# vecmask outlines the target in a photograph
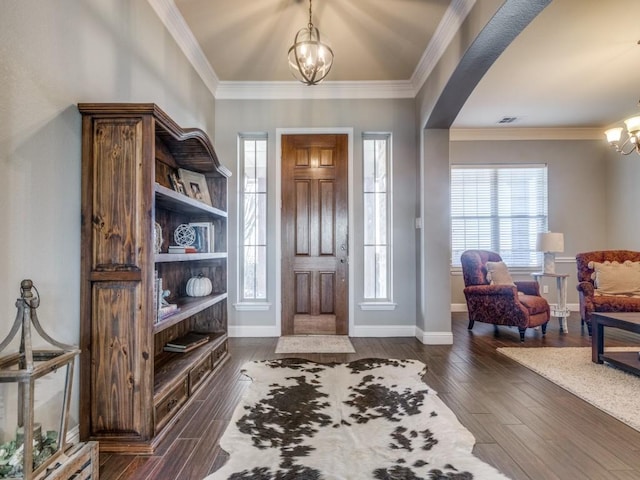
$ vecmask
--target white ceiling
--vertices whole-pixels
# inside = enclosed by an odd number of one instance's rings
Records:
[[[454,123],[453,128],[477,128],[498,127],[497,122],[507,115],[518,119],[506,127],[604,127],[637,113],[640,94],[640,24],[637,19],[639,0],[553,0],[512,43],[490,69],[469,98]],[[438,45],[447,41],[457,25],[451,21],[465,5],[473,6],[474,0],[313,0],[313,22],[333,48],[335,56],[334,66],[323,84],[353,85],[354,89],[393,82],[397,85],[409,85],[414,93],[427,73],[442,52]],[[286,56],[297,30],[306,26],[308,19],[308,0],[172,0],[150,0],[152,4],[162,2],[174,5],[174,16],[182,17],[194,40],[191,50],[202,50],[198,54],[220,84],[230,86],[250,83],[254,89],[290,81]]]
[[[335,52],[335,60],[330,75],[331,81],[405,80],[410,78],[450,2],[446,0],[314,0],[313,5],[313,23]],[[287,65],[287,53],[298,30],[308,25],[308,0],[175,0],[177,6],[221,81],[290,81],[292,77]]]
[[[462,109],[454,125],[460,127],[493,126],[503,116],[515,116],[519,118],[510,127],[602,127],[639,113],[640,83],[640,23],[637,15],[640,4],[639,0],[556,0],[551,2],[510,45],[483,78]]]

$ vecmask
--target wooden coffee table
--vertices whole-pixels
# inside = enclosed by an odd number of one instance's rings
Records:
[[[640,334],[640,313],[634,312],[632,313],[593,313],[591,318],[592,328],[592,361],[599,364],[606,362],[617,367],[633,374],[640,375],[640,360],[639,356],[640,346],[637,351],[625,352],[604,352],[604,327],[610,327],[628,331]]]

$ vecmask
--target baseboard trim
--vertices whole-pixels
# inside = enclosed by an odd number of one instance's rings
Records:
[[[415,337],[415,326],[411,325],[381,325],[379,326],[353,326],[351,331],[350,336],[355,337]]]
[[[466,312],[468,311],[466,303],[452,303],[451,306],[451,312]]]
[[[422,343],[426,345],[453,345],[453,336],[452,332],[425,332],[417,326],[416,328],[416,338]]]
[[[280,337],[281,333],[279,328],[275,326],[229,326],[228,331],[229,337]]]

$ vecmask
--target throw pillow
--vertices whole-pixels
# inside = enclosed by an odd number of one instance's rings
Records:
[[[602,295],[619,295],[634,296],[640,294],[640,262],[625,261],[624,263],[606,261],[602,263],[598,262],[590,262],[588,266],[595,271],[592,275],[597,292]]]
[[[492,285],[496,284],[500,284],[516,286],[511,276],[505,263],[501,261],[499,262],[486,262],[485,266],[487,270],[487,279]]]

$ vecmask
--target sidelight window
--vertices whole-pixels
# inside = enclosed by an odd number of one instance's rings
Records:
[[[364,297],[366,301],[391,301],[392,296],[391,287],[391,219],[390,211],[391,199],[391,173],[390,142],[391,138],[389,134],[363,134],[363,187],[364,221]]]
[[[239,187],[239,236],[241,247],[239,254],[239,302],[261,302],[267,300],[267,139],[266,134],[247,135],[240,135],[239,142]]]

